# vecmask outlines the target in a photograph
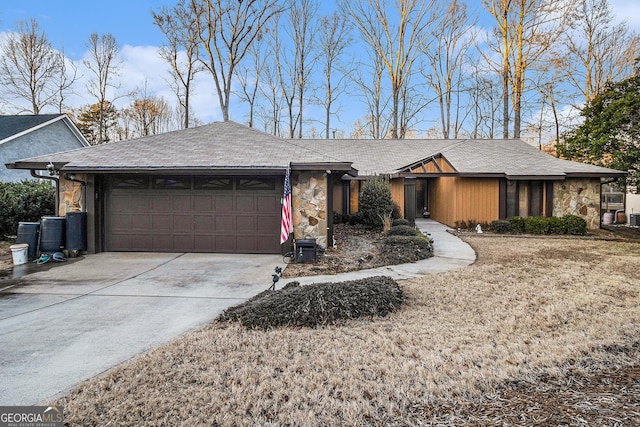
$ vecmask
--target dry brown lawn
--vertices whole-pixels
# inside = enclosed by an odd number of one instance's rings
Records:
[[[478,262],[466,269],[400,282],[408,298],[402,309],[386,317],[352,321],[342,326],[307,329],[246,330],[240,326],[213,324],[192,332],[85,383],[55,403],[64,405],[66,420],[72,425],[153,425],[304,426],[329,425],[520,425],[500,417],[500,411],[492,406],[492,422],[467,423],[446,414],[463,413],[469,406],[501,401],[497,399],[512,382],[536,385],[544,378],[557,377],[562,385],[568,375],[587,375],[598,369],[624,369],[639,366],[638,351],[611,351],[606,346],[632,348],[640,336],[640,243],[583,240],[471,237],[467,239],[478,253]]]

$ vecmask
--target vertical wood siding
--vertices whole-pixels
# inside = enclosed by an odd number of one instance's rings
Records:
[[[430,183],[430,213],[432,218],[449,226],[453,227],[457,221],[489,222],[499,218],[499,180],[491,178],[484,179],[478,178],[440,177]]]
[[[399,206],[400,210],[401,217],[405,218],[404,217],[404,178],[395,178],[397,179],[392,179],[390,183],[391,187],[392,198],[395,203]]]

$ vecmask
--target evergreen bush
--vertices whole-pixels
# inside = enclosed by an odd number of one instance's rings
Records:
[[[415,227],[408,225],[398,225],[396,226],[392,226],[389,230],[387,234],[390,236],[416,236],[417,234]]]
[[[490,230],[491,230],[497,233],[508,233],[512,231],[511,224],[509,221],[505,220],[495,220],[491,222],[490,226]]]
[[[584,235],[588,232],[587,223],[584,218],[574,215],[567,215],[562,218],[567,233],[571,235]]]
[[[360,197],[359,206],[359,212],[362,216],[363,224],[378,227],[382,227],[384,217],[392,215],[394,208],[394,204],[392,199],[391,190],[388,180],[379,176],[375,176],[364,183]]]
[[[55,187],[47,182],[42,183],[34,180],[24,180],[21,182],[0,182],[0,240],[6,236],[16,236],[19,222],[27,221],[30,222],[38,221],[43,215],[53,215],[55,210]]]
[[[401,218],[397,218],[392,221],[392,227],[403,225],[407,225],[406,226],[410,225],[410,223],[408,220]]]

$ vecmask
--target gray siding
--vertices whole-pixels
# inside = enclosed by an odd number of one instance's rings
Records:
[[[10,141],[0,144],[0,181],[9,182],[15,182],[27,179],[32,178],[28,170],[8,170],[4,164],[13,162],[17,160],[49,154],[70,150],[83,147],[82,143],[78,140],[72,132],[61,119],[53,123]]]

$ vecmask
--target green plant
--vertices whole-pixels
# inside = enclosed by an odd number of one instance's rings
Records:
[[[410,223],[408,220],[401,218],[397,218],[392,221],[392,227],[403,225],[410,225]]]
[[[518,216],[516,216],[509,219],[510,225],[511,223],[512,231],[515,233],[524,233],[525,231],[525,218]]]
[[[574,215],[567,215],[562,218],[567,233],[573,235],[585,235],[588,229],[586,220],[584,218]]]
[[[491,230],[497,233],[508,233],[512,231],[512,227],[510,222],[506,220],[495,220],[491,222],[490,226],[490,230]]]
[[[532,234],[548,234],[549,230],[549,223],[547,218],[543,217],[528,217],[524,219],[525,227],[525,233]]]
[[[392,199],[391,190],[388,180],[379,176],[375,176],[364,183],[360,197],[359,207],[359,211],[362,215],[363,223],[370,226],[381,227],[385,216],[390,216],[394,209],[394,204]]]
[[[348,220],[344,221],[350,225],[356,225],[361,224],[363,223],[362,214],[359,212],[347,216]]]
[[[548,227],[548,234],[554,234],[558,235],[567,233],[567,231],[564,220],[559,217],[547,217]]]
[[[50,215],[54,214],[55,206],[55,187],[48,183],[43,183],[33,180],[26,180],[17,183],[11,182],[0,182],[0,238],[3,236],[13,236],[17,233],[18,223],[22,221],[37,221],[44,215]]]
[[[425,235],[415,235],[409,236],[393,235],[385,237],[381,249],[381,256],[385,258],[390,265],[400,264],[404,263],[413,262],[433,256],[433,247],[430,241]]]
[[[216,320],[223,322],[228,321],[236,321],[248,328],[266,329],[285,326],[304,327],[333,324],[343,320],[369,316],[382,316],[399,308],[404,299],[403,292],[394,280],[386,276],[378,276],[365,279],[335,283],[326,283],[302,286],[297,282],[291,282],[279,291],[267,290],[243,303],[225,310]]]
[[[389,230],[387,234],[390,236],[416,236],[417,234],[415,227],[408,225],[398,225],[396,226],[392,226]]]

